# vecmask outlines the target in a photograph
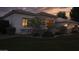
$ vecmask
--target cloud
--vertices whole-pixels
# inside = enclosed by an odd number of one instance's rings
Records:
[[[58,12],[58,10],[62,9],[61,10],[65,10],[66,11],[69,10],[69,8],[67,9],[67,7],[63,7],[63,8],[60,7],[57,8],[57,7],[0,7],[0,16],[3,16],[5,14],[14,9],[21,9],[26,11],[30,11],[30,12],[38,13],[38,12],[47,12],[47,13],[54,14]],[[57,9],[59,9],[57,10]],[[55,10],[56,9],[56,10]],[[66,10],[67,9],[67,10]]]

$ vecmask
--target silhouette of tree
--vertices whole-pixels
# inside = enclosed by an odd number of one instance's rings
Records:
[[[2,34],[6,34],[14,32],[13,33],[15,32],[15,28],[10,25],[9,22],[9,21],[2,19],[0,19],[0,33]]]
[[[0,33],[5,34],[6,32],[6,28],[9,26],[9,22],[4,20],[0,19]]]
[[[59,12],[58,12],[57,16],[63,18],[67,19],[66,14],[66,13],[61,11]]]
[[[70,14],[71,20],[73,20],[79,22],[79,7],[73,7],[71,10]]]

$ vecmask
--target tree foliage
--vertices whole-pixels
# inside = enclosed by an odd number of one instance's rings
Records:
[[[67,19],[66,14],[65,12],[60,12],[62,11],[58,12],[57,16],[63,18]]]
[[[79,22],[79,7],[73,7],[71,10],[70,14],[71,20],[73,20]]]
[[[41,23],[41,20],[38,18],[36,17],[32,19],[31,24],[33,27],[40,27]]]
[[[13,33],[15,32],[15,28],[10,25],[9,22],[9,21],[2,19],[0,19],[0,34],[4,34]]]

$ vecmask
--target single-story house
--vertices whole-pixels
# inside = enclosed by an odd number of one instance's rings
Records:
[[[33,28],[31,25],[31,20],[33,20],[33,18],[37,17],[41,20],[42,24],[41,23],[41,28],[45,28],[46,24],[47,24],[46,21],[48,22],[50,20],[54,20],[55,16],[49,15],[51,14],[43,13],[37,13],[37,14],[26,11],[22,10],[17,9],[19,10],[13,10],[3,16],[2,18],[6,20],[9,20],[9,22],[12,26],[16,28],[16,33],[19,34],[27,34],[31,33],[31,29]]]
[[[17,9],[19,10],[13,10],[6,14],[2,17],[0,18],[2,18],[9,21],[9,22],[12,26],[16,28],[16,33],[19,34],[30,34],[33,28],[36,28],[31,25],[33,24],[32,21],[33,19],[38,18],[35,20],[40,20],[41,22],[41,24],[39,25],[41,28],[42,29],[46,29],[49,27],[47,26],[52,27],[55,23],[57,27],[61,25],[66,26],[68,29],[73,27],[74,24],[78,24],[73,21],[61,18],[55,16],[44,12],[36,13],[32,13],[28,11],[21,10]],[[37,26],[37,28],[38,28],[38,27]]]
[[[72,32],[72,29],[77,25],[78,27],[78,23],[74,21],[68,19],[60,18],[56,18],[55,21],[53,28],[56,30],[61,29],[63,27],[65,27],[66,28],[68,33]],[[54,30],[54,32],[55,32],[55,31]]]
[[[16,32],[17,34],[24,33],[26,31],[28,32],[27,30],[25,30],[26,28],[28,20],[29,20],[34,17],[35,15],[34,13],[28,12],[22,10],[12,10],[12,11],[10,11],[9,13],[6,14],[2,17],[4,20],[8,20],[11,25],[16,28]],[[30,29],[31,27],[27,27],[27,29]],[[27,19],[29,19],[27,20]]]

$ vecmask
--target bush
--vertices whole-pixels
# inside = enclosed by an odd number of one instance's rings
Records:
[[[67,19],[66,14],[65,12],[60,12],[56,15],[59,17]]]
[[[49,31],[45,31],[42,36],[45,37],[52,37],[53,35],[53,33]]]
[[[4,20],[0,20],[0,33],[2,34],[6,34],[6,28],[9,27],[9,21]]]
[[[5,30],[8,32],[5,33],[10,34],[12,34],[10,35],[15,34],[16,29],[13,27],[9,27]]]
[[[0,22],[0,33],[3,34],[10,34],[8,33],[13,34],[14,34],[16,29],[9,24],[9,21],[1,19]]]

